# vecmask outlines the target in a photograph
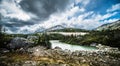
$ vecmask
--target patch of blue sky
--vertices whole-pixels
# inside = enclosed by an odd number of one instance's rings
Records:
[[[85,8],[87,12],[91,11],[98,12],[102,15],[103,15],[107,12],[105,11],[110,8],[110,6],[111,8],[113,4],[114,5],[120,2],[117,1],[119,0],[91,0],[90,2]]]

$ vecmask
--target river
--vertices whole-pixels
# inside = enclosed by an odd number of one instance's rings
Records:
[[[97,50],[97,48],[89,46],[83,46],[77,45],[73,45],[65,43],[59,42],[59,40],[50,40],[51,44],[51,46],[52,48],[59,47],[64,50],[67,49],[71,51],[73,51],[80,50],[78,51],[82,50],[87,51],[92,51]]]

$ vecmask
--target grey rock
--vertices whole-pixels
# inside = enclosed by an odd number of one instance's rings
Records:
[[[6,53],[10,51],[4,48],[0,48],[0,53]]]
[[[11,49],[19,48],[24,47],[26,48],[32,45],[33,44],[35,43],[27,40],[27,39],[20,37],[15,37],[15,39],[14,37],[8,45]]]

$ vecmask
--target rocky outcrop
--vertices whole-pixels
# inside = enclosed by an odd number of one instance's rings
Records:
[[[31,45],[35,43],[33,42],[21,37],[15,37],[15,39],[14,37],[8,45],[11,49],[13,49],[18,48],[18,49],[22,47],[23,47],[27,48]]]
[[[0,57],[0,61],[2,57],[2,61],[0,63],[1,64],[8,66],[119,66],[120,64],[120,51],[114,51],[116,52],[112,51],[111,52],[107,51],[90,51],[92,52],[88,51],[76,51],[72,52],[68,50],[62,50],[62,49],[57,47],[53,49],[46,49],[45,47],[39,46],[35,46],[37,47],[30,48],[27,50],[28,54],[26,57],[26,55],[24,56],[24,52],[23,55],[23,57],[22,55],[22,54],[20,55],[18,56],[17,54],[16,58],[14,55],[16,54],[12,55],[10,55],[14,58],[11,59],[13,59],[17,60],[15,61],[12,60],[12,62],[9,62],[9,63],[4,61],[3,60],[3,59],[7,59],[8,62],[8,60],[11,61],[10,56],[7,57],[3,56]],[[20,56],[20,59],[19,57]],[[24,59],[25,58],[27,58],[25,59]]]
[[[29,48],[28,52],[31,52],[32,51],[31,55],[35,56],[36,57],[42,57],[53,58],[57,60],[61,60],[57,62],[65,63],[78,64],[78,65],[79,66],[79,64],[83,64],[86,63],[91,66],[111,66],[113,65],[118,66],[120,65],[119,61],[120,63],[120,51],[118,50],[112,50],[112,48],[107,46],[105,47],[104,45],[104,48],[103,47],[102,45],[98,45],[101,46],[104,50],[105,49],[108,49],[104,51],[99,49],[100,50],[94,51],[78,51],[70,52],[72,51],[65,49],[67,50],[62,50],[61,48],[57,47],[53,49],[46,49],[40,46],[35,47],[33,48]],[[111,48],[109,49],[106,48]]]
[[[67,50],[62,50],[61,48],[57,47],[56,47],[53,49],[48,49],[42,46],[38,46],[30,48],[28,48],[26,52],[22,54],[22,53],[15,55],[17,54],[15,54],[10,56],[6,57],[5,56],[1,56],[0,59],[0,61],[2,57],[2,59],[7,59],[8,62],[8,59],[11,61],[11,56],[13,57],[12,59],[17,60],[15,61],[12,60],[14,62],[10,63],[10,61],[8,64],[7,62],[5,63],[5,61],[1,61],[0,63],[1,64],[7,64],[5,65],[11,64],[8,66],[119,66],[120,64],[120,51],[114,48],[102,45],[97,45],[99,46],[95,46],[98,47],[98,50],[94,51],[78,51],[70,52],[72,51],[65,49]],[[108,50],[105,50],[106,49]],[[15,56],[16,55],[16,58]],[[22,58],[23,57],[25,58]]]

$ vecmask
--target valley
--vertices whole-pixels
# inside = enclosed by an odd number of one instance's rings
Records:
[[[95,65],[102,66],[113,66],[111,65],[119,66],[120,64],[120,41],[119,43],[120,35],[120,31],[119,29],[105,30],[88,30],[68,28],[58,29],[55,28],[55,30],[52,29],[50,32],[50,28],[48,31],[39,32],[32,34],[9,34],[1,32],[0,35],[0,51],[0,64],[3,66],[43,66],[83,66],[97,66]]]
[[[0,0],[0,66],[120,66],[120,0]]]

